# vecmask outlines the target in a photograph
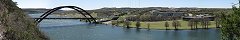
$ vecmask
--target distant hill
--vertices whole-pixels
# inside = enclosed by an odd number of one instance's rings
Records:
[[[118,14],[125,13],[129,13],[135,15],[133,14],[138,14],[142,12],[146,13],[150,13],[151,12],[146,10],[151,10],[155,9],[159,12],[174,12],[179,13],[177,12],[182,13],[186,13],[190,12],[203,13],[201,12],[207,13],[211,13],[221,11],[228,11],[232,9],[230,8],[201,8],[191,7],[177,8],[162,7],[148,7],[144,8],[104,8],[92,10],[85,10],[89,13],[97,13],[95,14],[99,17],[108,17]],[[51,9],[41,8],[21,8],[27,13],[43,13]],[[72,10],[60,10],[55,12],[54,11],[54,15],[55,13],[64,15],[67,14],[75,14],[79,12]],[[144,12],[145,11],[147,12]]]
[[[146,13],[144,14],[148,13],[148,14],[152,12],[153,11],[150,12],[149,10],[154,10],[154,9],[159,12],[169,12],[184,13],[194,12],[197,13],[204,13],[213,14],[214,12],[223,11],[229,11],[232,9],[230,8],[190,8],[186,7],[182,8],[175,8],[161,7],[149,7],[145,8],[104,8],[93,10],[88,10],[89,13],[97,13],[99,17],[100,16],[110,16],[116,14],[123,13],[127,13],[131,14],[135,15],[133,14]],[[145,11],[147,12],[144,12]]]
[[[141,11],[154,9],[158,9],[163,12],[173,11],[180,12],[194,11],[203,12],[213,12],[223,10],[231,10],[231,8],[189,8],[191,7],[187,8],[189,7],[179,8],[175,8],[161,7],[149,7],[145,8],[104,8],[93,10],[85,10],[88,11],[90,13],[94,13],[92,12],[99,13],[112,13],[117,12],[126,13],[136,11]],[[22,8],[25,12],[30,13],[43,13],[51,9],[41,8]],[[68,12],[69,10],[67,11],[61,10],[56,11],[59,12]],[[73,12],[75,11],[71,11],[71,10],[69,11]]]
[[[39,13],[43,13],[48,11],[49,10],[51,9],[41,8],[22,8],[23,11],[29,14]],[[64,10],[59,10],[55,12],[60,12]]]

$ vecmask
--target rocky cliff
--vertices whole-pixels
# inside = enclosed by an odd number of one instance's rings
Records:
[[[0,0],[0,40],[47,40],[47,39],[39,30],[39,29],[36,24],[35,24],[33,20],[29,19],[29,16],[26,14],[18,7],[16,5],[12,0]]]

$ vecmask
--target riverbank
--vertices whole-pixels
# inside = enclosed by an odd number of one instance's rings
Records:
[[[165,26],[165,22],[167,21],[158,21],[156,22],[140,22],[140,28],[145,29],[153,29],[166,30],[166,29],[170,30],[174,30],[175,28],[176,27],[172,26],[172,21],[168,21],[169,27],[166,28]],[[176,28],[179,30],[189,30],[192,28],[188,25],[188,21],[177,20],[180,22],[180,26]],[[214,28],[218,28],[214,25],[216,25],[214,21],[210,21],[208,27],[209,28],[206,28],[202,27],[200,23],[196,26],[198,26],[197,29],[203,29]],[[136,28],[136,22],[131,21],[129,26],[131,27],[129,28]],[[125,24],[121,23],[117,25],[114,26],[119,26],[124,27],[126,26],[122,26]],[[149,28],[148,26],[149,23]]]

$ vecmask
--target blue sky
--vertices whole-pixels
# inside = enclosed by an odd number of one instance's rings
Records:
[[[18,2],[18,6],[21,8],[52,8],[60,6],[76,6],[80,7],[84,9],[97,9],[105,7],[118,7],[116,8],[123,7],[133,7],[137,8],[142,7],[191,7],[208,8],[231,8],[232,3],[236,3],[239,1],[237,0],[14,0],[12,1]]]

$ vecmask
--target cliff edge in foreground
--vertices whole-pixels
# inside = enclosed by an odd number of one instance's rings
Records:
[[[29,16],[26,14],[18,7],[16,5],[12,0],[0,0],[0,40],[47,40],[47,38],[40,32],[38,27],[37,26],[33,21],[34,20],[29,19]]]

